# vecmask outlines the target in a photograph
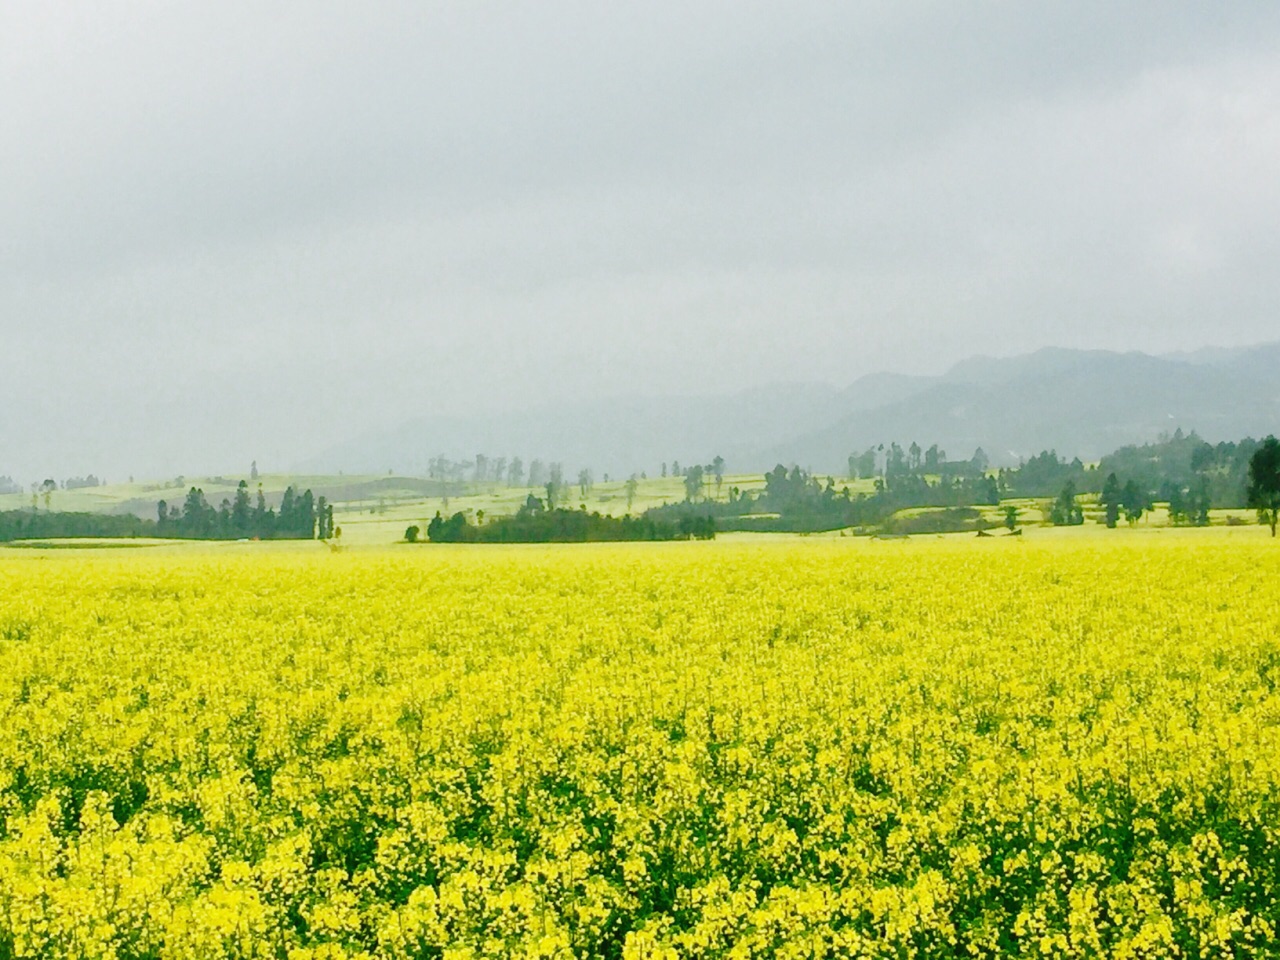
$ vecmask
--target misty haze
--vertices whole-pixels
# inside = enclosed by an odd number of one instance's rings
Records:
[[[780,384],[810,384],[831,393],[830,422],[872,401],[835,395],[872,372],[937,376],[974,354],[1009,358],[1050,346],[1163,354],[1276,339],[1280,134],[1280,12],[1267,3],[1215,8],[1165,4],[1000,6],[652,4],[625,9],[573,3],[500,8],[388,3],[357,12],[341,5],[201,6],[51,4],[11,7],[0,15],[0,115],[6,117],[0,197],[0,472],[28,482],[94,473],[113,480],[243,470],[251,458],[285,471],[414,420],[505,417],[551,406],[569,421],[617,400],[734,395]],[[428,432],[417,436],[412,457],[473,455]],[[1207,431],[1191,410],[1178,426]],[[571,448],[522,454],[577,458]]]
[[[199,2],[0,3],[0,960],[585,960],[1141,958],[1277,956],[1280,916],[1280,3],[907,2]]]

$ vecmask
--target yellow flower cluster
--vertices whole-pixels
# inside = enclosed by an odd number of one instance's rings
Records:
[[[1280,923],[1280,552],[1267,543],[1210,533],[1201,538],[898,543],[835,540],[408,549],[339,553],[241,547],[142,556],[0,557],[0,958],[622,957],[1236,957],[1274,950]]]

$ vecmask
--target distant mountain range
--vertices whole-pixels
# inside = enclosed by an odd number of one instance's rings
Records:
[[[526,409],[503,416],[413,419],[392,430],[356,438],[295,466],[307,471],[424,473],[431,458],[470,459],[477,454],[561,461],[572,471],[584,466],[619,477],[642,469],[652,474],[662,461],[703,462],[722,454],[731,472],[766,470],[777,463],[797,463],[820,472],[843,470],[849,454],[883,442],[938,444],[953,458],[968,457],[981,446],[994,464],[1013,464],[1046,448],[1090,461],[1125,444],[1148,441],[1179,428],[1215,441],[1280,432],[1280,342],[1237,349],[1214,348],[1164,356],[1051,348],[1012,358],[972,357],[937,377],[871,374],[842,389],[822,384],[782,384],[723,396],[619,397]]]

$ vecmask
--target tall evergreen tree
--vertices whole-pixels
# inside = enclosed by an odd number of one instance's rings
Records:
[[[231,511],[231,526],[234,534],[241,537],[249,535],[252,530],[252,509],[248,485],[245,480],[241,480],[238,485]]]
[[[1149,507],[1149,501],[1135,480],[1130,479],[1125,485],[1121,493],[1121,505],[1127,522],[1132,525],[1138,521]]]
[[[297,526],[294,532],[296,537],[304,539],[312,539],[315,535],[315,509],[312,491],[308,489],[303,494],[300,501]]]
[[[1209,480],[1205,475],[1198,475],[1192,487],[1191,495],[1192,522],[1198,526],[1208,526],[1210,522],[1211,494]]]
[[[258,484],[256,504],[253,517],[254,534],[261,538],[269,538],[272,534],[274,515],[268,508],[262,485]]]
[[[1104,484],[1099,500],[1104,509],[1105,526],[1113,529],[1117,526],[1122,506],[1122,487],[1116,475],[1113,471],[1108,476]]]
[[[279,510],[277,521],[277,529],[287,536],[291,535],[297,521],[296,512],[297,495],[294,487],[290,485],[285,490]]]
[[[182,535],[198,538],[206,538],[212,535],[216,513],[207,502],[203,491],[196,487],[191,487],[184,502],[180,527]]]
[[[333,536],[333,505],[328,502],[326,497],[321,495],[316,502],[316,539],[327,540]]]
[[[1004,507],[1004,524],[1011,534],[1016,530],[1018,521],[1019,509],[1016,505],[1011,504]]]
[[[1269,526],[1272,537],[1276,536],[1277,524],[1280,519],[1280,443],[1275,436],[1268,436],[1250,458],[1248,473],[1247,500],[1249,506],[1256,510],[1260,521]]]
[[[1078,525],[1083,523],[1083,511],[1076,502],[1076,488],[1074,482],[1068,481],[1063,488],[1050,511],[1050,522],[1056,525]]]

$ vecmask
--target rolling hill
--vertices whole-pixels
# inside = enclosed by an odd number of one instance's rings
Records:
[[[849,453],[884,442],[938,444],[953,457],[966,457],[981,446],[994,464],[1012,464],[1045,448],[1090,460],[1125,444],[1146,441],[1179,428],[1215,440],[1280,432],[1280,342],[1248,348],[1204,350],[1168,356],[1052,348],[1010,358],[971,357],[937,377],[876,373],[840,389],[821,384],[783,384],[724,396],[617,397],[565,405],[535,406],[500,417],[451,418],[419,417],[388,431],[353,438],[295,466],[309,472],[423,472],[435,455],[464,461],[477,455],[536,457],[622,476],[634,471],[656,471],[663,461],[705,462],[720,453],[734,471],[764,470],[779,462],[801,464],[820,471],[841,470]]]

